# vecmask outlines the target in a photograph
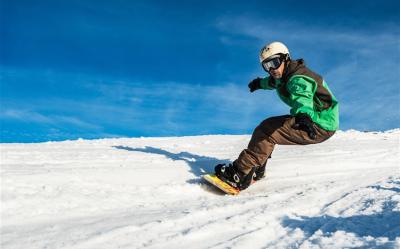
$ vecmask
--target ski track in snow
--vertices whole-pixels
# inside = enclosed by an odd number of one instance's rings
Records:
[[[198,136],[192,137],[83,140],[29,144],[1,144],[1,248],[215,248],[400,248],[400,129],[380,133],[366,133],[354,131],[338,132],[333,138],[319,145],[297,146],[277,146],[267,166],[266,177],[237,196],[226,196],[201,181],[201,174],[212,171],[215,164],[232,161],[248,143],[250,136]]]

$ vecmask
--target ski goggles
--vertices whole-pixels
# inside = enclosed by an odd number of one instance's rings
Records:
[[[272,58],[268,58],[261,63],[263,68],[266,72],[270,72],[272,70],[276,70],[282,63],[284,61],[283,56],[280,55]]]

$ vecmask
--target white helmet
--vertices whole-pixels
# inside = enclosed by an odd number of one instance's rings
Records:
[[[273,42],[263,47],[260,52],[260,63],[261,63],[266,59],[274,55],[280,54],[287,55],[288,59],[290,56],[288,48],[282,43],[280,42]]]

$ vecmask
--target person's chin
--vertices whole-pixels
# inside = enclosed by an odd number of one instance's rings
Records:
[[[280,79],[281,77],[281,75],[275,74],[271,74],[271,76],[275,79]]]

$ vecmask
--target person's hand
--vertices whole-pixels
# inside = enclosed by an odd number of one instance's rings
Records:
[[[309,138],[313,140],[316,139],[316,131],[313,125],[313,122],[310,117],[306,114],[300,113],[295,118],[295,124],[291,127],[297,130],[302,130],[306,132],[308,134]]]
[[[256,90],[261,89],[261,82],[262,78],[257,77],[257,78],[251,81],[248,85],[250,92],[254,92]]]

